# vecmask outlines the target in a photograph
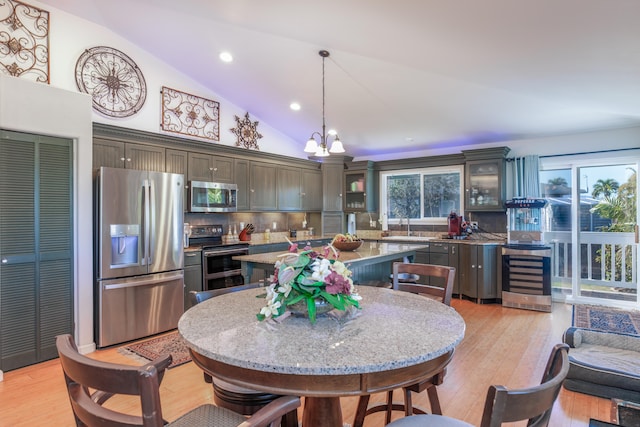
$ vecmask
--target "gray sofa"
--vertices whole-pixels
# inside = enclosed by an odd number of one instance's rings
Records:
[[[608,332],[603,332],[586,329],[571,327],[564,334],[563,341],[571,347],[569,352],[570,368],[568,375],[564,383],[566,389],[606,398],[616,398],[640,403],[640,336]]]

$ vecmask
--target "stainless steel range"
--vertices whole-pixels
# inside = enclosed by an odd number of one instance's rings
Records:
[[[232,259],[235,256],[248,254],[249,250],[249,243],[238,242],[229,244],[223,244],[223,225],[209,225],[191,226],[191,234],[189,238],[189,242],[190,246],[202,246],[202,252],[203,288],[207,290],[238,286],[244,284],[241,268],[241,263]]]

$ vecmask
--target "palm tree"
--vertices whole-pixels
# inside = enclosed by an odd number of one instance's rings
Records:
[[[606,198],[609,198],[612,194],[617,192],[620,186],[620,184],[614,179],[609,178],[604,180],[600,179],[593,185],[592,195],[594,198],[598,198],[598,196],[602,195]]]
[[[557,178],[550,179],[543,186],[542,191],[545,196],[560,196],[570,194],[570,190],[568,187],[568,183],[566,179],[562,177],[555,177]]]
[[[555,186],[566,186],[569,184],[568,183],[565,178],[561,177],[556,177],[558,178],[549,179],[547,183],[548,185]]]
[[[637,200],[636,170],[628,168],[633,172],[625,184],[619,185],[614,179],[600,180],[594,185],[593,196],[603,194],[598,204],[590,211],[598,214],[604,218],[608,218],[612,221],[610,225],[601,227],[601,231],[608,232],[633,232],[635,228]],[[624,272],[627,281],[632,281],[633,265],[632,252],[623,246],[613,245],[607,245],[604,255],[600,249],[595,262],[604,262],[608,267],[611,262],[611,256],[615,256],[616,274],[615,280],[619,280]],[[607,267],[605,274],[608,279],[612,278],[612,271]],[[626,271],[623,271],[623,258],[625,261]],[[605,191],[612,191],[607,195]]]

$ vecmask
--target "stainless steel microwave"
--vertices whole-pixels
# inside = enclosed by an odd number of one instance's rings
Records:
[[[188,202],[189,212],[237,212],[237,185],[235,184],[206,182],[202,181],[192,181],[189,183]]]

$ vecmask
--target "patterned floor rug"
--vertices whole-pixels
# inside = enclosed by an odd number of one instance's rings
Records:
[[[131,356],[141,356],[143,363],[152,360],[162,355],[168,354],[172,354],[172,362],[169,369],[183,364],[187,362],[191,361],[187,346],[182,338],[177,331],[176,331],[144,341],[134,343],[119,349],[123,354]]]
[[[630,310],[590,305],[579,304],[573,306],[573,325],[577,327],[585,328],[602,331],[623,333],[635,335],[640,335],[640,311],[636,310]]]

